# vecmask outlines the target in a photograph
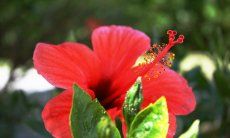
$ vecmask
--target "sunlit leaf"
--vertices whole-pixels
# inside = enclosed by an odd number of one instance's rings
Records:
[[[151,104],[143,110],[138,113],[134,119],[132,123],[128,134],[128,138],[165,138],[167,134],[169,124],[168,123],[168,112],[167,105],[165,97],[161,97],[161,98],[157,100],[154,104]]]
[[[118,130],[115,125],[111,120],[111,119],[106,116],[104,118],[103,116],[98,124],[97,123],[98,138],[121,138],[121,137]]]
[[[195,120],[188,130],[180,136],[178,137],[181,138],[197,138],[199,130],[199,125],[200,121],[199,120]]]

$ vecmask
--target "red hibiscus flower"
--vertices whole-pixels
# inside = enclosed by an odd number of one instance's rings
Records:
[[[167,100],[169,111],[169,129],[167,137],[171,137],[175,134],[176,124],[175,115],[184,115],[190,113],[195,108],[195,98],[185,79],[175,72],[161,64],[160,61],[167,53],[172,46],[184,40],[180,37],[174,42],[174,35],[170,35],[169,43],[156,57],[153,61],[144,66],[141,66],[137,73],[134,71],[133,66],[138,58],[148,50],[150,49],[150,38],[141,32],[125,26],[105,26],[94,29],[92,36],[92,41],[93,51],[83,44],[67,42],[57,45],[46,44],[42,43],[37,44],[33,57],[34,65],[38,72],[52,84],[57,87],[65,89],[62,93],[50,100],[46,105],[42,113],[42,118],[46,128],[54,137],[61,138],[67,138],[71,137],[71,133],[69,123],[69,115],[71,107],[72,97],[72,88],[73,84],[76,84],[82,88],[93,98],[97,98],[107,111],[112,119],[116,116],[121,114],[122,106],[127,90],[129,89],[139,75],[144,75],[152,72],[161,71],[164,67],[164,71],[157,77],[153,77],[150,81],[147,77],[142,77],[143,87],[143,98],[144,96],[143,107],[144,107],[153,102],[161,96],[165,96]]]

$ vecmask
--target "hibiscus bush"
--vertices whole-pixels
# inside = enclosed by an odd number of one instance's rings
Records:
[[[100,0],[88,0],[70,1],[62,0],[54,1],[38,0],[10,1],[2,0],[0,14],[0,120],[0,137],[14,137],[18,138],[25,137],[45,138],[52,137],[178,137],[182,138],[193,137],[218,137],[228,138],[230,126],[230,97],[229,90],[230,63],[229,38],[230,34],[229,1],[203,0],[186,1],[182,0],[171,1],[161,0],[133,0],[129,1],[115,0],[104,1]],[[48,80],[45,84],[38,82],[36,76],[38,72],[41,78]],[[26,79],[31,70],[34,71],[33,77],[19,84],[22,80]],[[46,87],[47,83],[53,89],[39,90],[39,87]],[[166,32],[170,29],[177,30],[179,34],[171,30]],[[38,85],[36,89],[31,88]]]

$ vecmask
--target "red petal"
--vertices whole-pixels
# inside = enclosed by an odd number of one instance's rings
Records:
[[[71,138],[71,133],[69,123],[69,115],[72,103],[72,92],[70,91],[65,90],[65,91],[50,100],[46,105],[42,112],[42,118],[44,122],[45,127],[54,137],[59,138]]]
[[[105,79],[110,79],[109,81],[111,82],[109,91],[112,92],[105,95],[107,101],[111,100],[123,93],[132,85],[135,80],[136,75],[132,72],[131,74],[130,71],[138,57],[150,48],[150,40],[148,36],[141,32],[133,29],[129,27],[121,26],[106,26],[104,27],[100,27],[95,30],[92,35],[92,41],[94,50],[102,62],[103,70],[103,74],[105,75]],[[130,77],[133,78],[135,79],[130,79]],[[107,103],[106,101],[102,103]]]
[[[92,35],[92,41],[94,50],[103,63],[103,67],[106,74],[110,76],[116,73],[118,73],[117,75],[121,72],[125,70],[130,69],[133,65],[138,57],[150,47],[150,40],[148,36],[147,36],[143,33],[137,30],[135,30],[129,27],[121,26],[107,26],[103,27],[100,27],[94,30],[93,34]]]
[[[169,127],[167,135],[167,138],[173,138],[174,134],[175,136],[176,128],[176,119],[175,115],[171,114],[169,114]]]
[[[117,109],[119,108],[115,107],[114,108],[108,109],[107,112],[111,119],[114,121],[116,117],[121,117],[122,113],[121,108]]]
[[[150,80],[143,78],[143,95],[144,97],[143,106],[147,106],[150,103],[152,103],[162,96],[166,97],[169,109],[169,112],[174,114],[177,115],[184,115],[189,113],[193,111],[195,107],[196,103],[194,94],[193,94],[192,90],[188,85],[186,80],[178,74],[172,70],[166,67],[164,67],[165,71],[156,78],[151,78]],[[158,64],[154,69],[155,70],[162,70],[163,65]]]
[[[33,61],[34,59],[34,65],[38,72],[39,73],[44,77],[51,83],[56,86],[64,89],[71,88],[74,83],[76,83],[81,86],[84,87],[94,85],[98,82],[100,74],[99,63],[99,61],[95,54],[87,47],[85,45],[77,43],[66,42],[56,46],[42,43],[37,44],[36,48],[34,52]]]

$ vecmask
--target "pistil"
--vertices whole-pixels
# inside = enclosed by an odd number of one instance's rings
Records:
[[[152,49],[150,49],[149,53],[146,54],[147,57],[146,58],[144,63],[139,63],[141,64],[137,67],[137,71],[138,75],[142,76],[146,76],[146,75],[156,64],[165,59],[167,54],[169,54],[169,58],[174,58],[174,54],[169,53],[169,51],[172,47],[177,45],[183,43],[184,39],[184,37],[183,35],[179,35],[179,36],[175,41],[175,37],[177,33],[177,32],[172,30],[168,30],[167,32],[168,36],[168,42],[165,46],[164,48],[160,47],[156,47],[159,45],[153,45],[153,47],[151,48],[157,48],[157,53],[154,53],[154,50]],[[169,66],[170,64],[170,63],[165,61],[167,66],[167,62]]]

